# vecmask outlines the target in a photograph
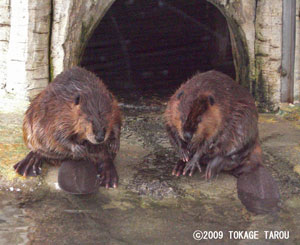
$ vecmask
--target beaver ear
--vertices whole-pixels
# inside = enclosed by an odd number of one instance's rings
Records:
[[[215,100],[213,96],[208,96],[208,103],[209,101],[210,105],[214,105],[215,104]]]
[[[74,102],[76,106],[77,105],[80,103],[80,95],[79,95],[77,96],[76,97]]]
[[[184,91],[183,91],[179,92],[179,94],[177,95],[177,99],[180,99],[181,97],[184,93]]]

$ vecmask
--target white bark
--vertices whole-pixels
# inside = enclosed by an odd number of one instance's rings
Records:
[[[233,0],[229,1],[225,0],[207,0],[210,2],[220,9],[220,10],[226,18],[230,31],[233,50],[233,54],[237,77],[238,82],[245,83],[244,79],[248,77],[248,83],[255,79],[255,55],[254,51],[255,29],[254,21],[255,15],[255,0],[249,0],[243,1]],[[249,64],[242,64],[248,59]],[[243,47],[243,50],[240,48]]]
[[[51,76],[53,78],[66,68],[78,64],[87,40],[92,32],[115,0],[89,0],[67,1],[53,0],[54,4],[53,26],[52,30],[51,51]]]
[[[300,103],[300,18],[299,14],[296,14],[296,35],[295,60],[295,64],[294,83],[294,102],[296,103]],[[300,13],[300,0],[297,0],[296,3],[296,13]]]
[[[26,69],[25,70],[26,65],[28,42],[28,18],[29,20],[28,11],[28,0],[17,0],[15,1],[11,1],[11,23],[9,44],[8,55],[7,70],[7,74],[6,91],[15,95],[19,97],[25,97],[27,92]]]
[[[280,70],[281,64],[282,42],[282,0],[273,0],[271,5],[269,1],[263,0],[258,1],[256,16],[256,37],[255,44],[256,64],[256,68],[257,82],[263,82],[264,88],[266,92],[266,100],[276,106],[280,103],[280,87],[281,79]]]
[[[28,88],[27,88],[29,97],[31,98],[45,88],[49,82],[49,65],[50,35],[50,25],[51,17],[50,19],[51,9],[51,0],[35,1],[37,0],[30,0],[28,12],[29,12],[28,35],[28,45],[26,65],[26,78],[28,82]]]
[[[6,84],[7,74],[7,63],[8,53],[9,41],[10,21],[10,1],[8,0],[0,0],[0,93],[2,89],[3,91]]]
[[[4,80],[6,85],[5,88],[6,92],[13,95],[18,98],[26,100],[33,96],[46,86],[49,80],[49,44],[50,22],[50,17],[51,7],[50,0],[37,1],[33,0],[15,0],[11,2],[10,24],[11,22],[8,48],[6,60],[7,77]]]

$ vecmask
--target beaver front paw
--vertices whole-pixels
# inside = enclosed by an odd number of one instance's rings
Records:
[[[37,175],[41,174],[41,170],[42,162],[43,158],[37,154],[33,152],[30,152],[25,158],[17,163],[13,166],[16,172],[21,175],[26,177],[28,176],[32,176],[36,177]]]
[[[98,166],[98,170],[99,182],[100,186],[104,186],[107,188],[114,187],[112,188],[117,188],[118,184],[118,176],[117,172],[113,163],[105,164],[107,163],[99,163]]]
[[[186,149],[182,147],[181,149],[180,147],[179,153],[180,157],[183,162],[188,162],[189,160],[189,151]]]

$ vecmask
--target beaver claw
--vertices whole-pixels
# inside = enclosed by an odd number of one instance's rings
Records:
[[[114,165],[111,163],[112,164],[107,164],[103,163],[105,164],[98,164],[100,165],[98,168],[99,185],[101,186],[105,186],[107,188],[111,188],[109,187],[116,188],[117,188],[118,184],[118,175]]]
[[[183,171],[183,175],[184,175],[188,174],[186,173],[189,172],[189,176],[192,176],[196,168],[196,166],[201,174],[202,171],[200,165],[198,161],[194,161],[190,160],[192,161],[187,162],[185,167]]]
[[[31,152],[25,157],[25,158],[17,163],[13,166],[16,172],[21,175],[26,177],[28,176],[32,176],[36,177],[37,175],[41,174],[42,158],[35,153]]]
[[[213,160],[208,163],[206,170],[205,176],[206,180],[208,180],[214,177],[222,170],[224,165],[225,165],[225,159],[221,157],[218,156],[213,159]]]
[[[113,153],[117,153],[118,149],[119,151],[120,146],[120,142],[118,140],[114,140],[110,143],[109,147],[110,145],[110,148]]]
[[[179,151],[180,157],[181,158],[183,162],[188,162],[189,160],[189,151],[186,149],[181,148]]]
[[[183,168],[184,170],[186,164],[183,160],[179,160],[175,166],[172,172],[172,175],[178,176],[182,175],[183,171]]]

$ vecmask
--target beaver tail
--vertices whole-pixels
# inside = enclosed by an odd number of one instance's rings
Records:
[[[259,214],[274,212],[279,209],[280,196],[278,187],[275,181],[270,173],[262,164],[262,158],[261,149],[258,143],[247,160],[247,162],[240,168],[234,173],[237,177],[237,186],[238,196],[240,200],[245,206],[248,210],[254,213]]]

